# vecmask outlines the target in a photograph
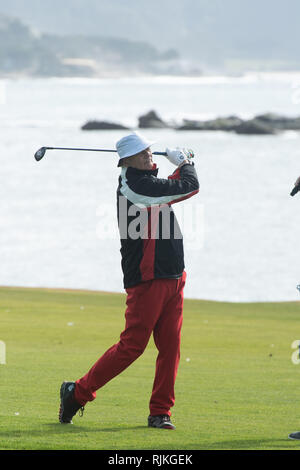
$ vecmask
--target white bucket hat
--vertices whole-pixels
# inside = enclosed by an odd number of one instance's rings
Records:
[[[146,140],[143,136],[136,132],[123,137],[116,144],[116,149],[120,158],[118,166],[120,166],[120,160],[135,155],[149,147],[156,142]]]

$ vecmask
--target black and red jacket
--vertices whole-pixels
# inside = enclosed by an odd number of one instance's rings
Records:
[[[152,170],[141,170],[131,167],[123,167],[119,179],[119,185],[117,191],[117,198],[118,220],[121,242],[121,250],[124,288],[132,287],[144,281],[162,278],[180,278],[185,268],[184,261],[183,240],[177,220],[171,205],[191,197],[199,192],[199,184],[196,172],[193,164],[186,164],[176,170],[168,179],[157,178],[158,170],[155,164]],[[169,217],[163,218],[167,212]]]

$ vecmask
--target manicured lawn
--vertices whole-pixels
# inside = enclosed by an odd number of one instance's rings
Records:
[[[124,372],[99,390],[95,401],[87,405],[82,418],[76,415],[73,425],[62,425],[58,422],[59,388],[63,380],[75,380],[83,375],[105,350],[117,341],[124,326],[125,295],[95,292],[15,288],[0,288],[0,339],[6,343],[6,365],[0,365],[0,449],[117,449],[177,449],[300,449],[300,441],[288,440],[288,433],[300,429],[300,366],[292,363],[292,342],[300,338],[300,303],[233,304],[185,299],[184,320],[182,335],[181,360],[176,385],[176,401],[172,418],[177,431],[151,429],[147,427],[148,406],[154,373],[156,352],[152,337],[144,354]]]

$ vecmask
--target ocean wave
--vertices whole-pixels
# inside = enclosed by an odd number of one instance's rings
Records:
[[[267,82],[291,83],[296,82],[300,83],[300,71],[257,72],[250,71],[243,74],[237,75],[204,75],[198,76],[152,75],[148,75],[136,77],[131,77],[121,76],[117,78],[97,77],[57,77],[39,78],[34,80],[45,82],[61,83],[72,86],[93,86],[117,84],[148,84],[188,85],[219,85],[246,84]],[[33,80],[28,78],[23,80]]]

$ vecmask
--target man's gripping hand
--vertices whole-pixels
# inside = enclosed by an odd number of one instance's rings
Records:
[[[172,149],[166,148],[166,152],[167,154],[166,158],[172,163],[177,166],[178,166],[184,163],[190,163],[190,161],[194,156],[193,150],[189,149],[182,148],[176,147],[178,148]]]

